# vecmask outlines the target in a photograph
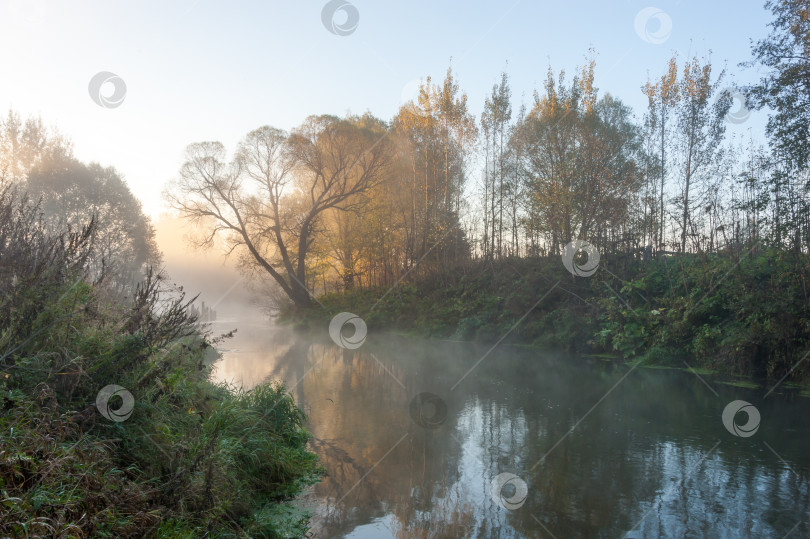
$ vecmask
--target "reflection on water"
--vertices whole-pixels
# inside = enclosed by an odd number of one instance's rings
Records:
[[[284,380],[308,415],[314,448],[330,474],[312,490],[314,536],[363,538],[538,537],[758,537],[810,537],[810,459],[810,399],[776,393],[712,384],[711,390],[693,374],[672,370],[636,369],[617,385],[629,368],[500,346],[458,384],[459,380],[488,349],[465,343],[422,340],[372,333],[359,350],[341,349],[330,340],[326,329],[319,335],[303,335],[265,323],[241,324],[235,338],[224,343],[223,359],[218,362],[213,377],[249,387],[270,379]],[[761,413],[761,425],[754,437],[735,437],[726,430],[720,418],[725,405],[738,398],[754,404]],[[493,479],[506,472],[519,478],[500,490],[501,497],[491,495]],[[512,510],[503,507],[503,499],[516,501]],[[526,482],[525,501],[521,495],[519,481]]]

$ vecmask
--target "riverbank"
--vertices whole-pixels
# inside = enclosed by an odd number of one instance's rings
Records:
[[[363,317],[370,330],[397,330],[424,336],[494,343],[498,341],[593,354],[609,354],[620,360],[663,366],[683,367],[684,360],[696,368],[759,379],[778,379],[786,375],[789,382],[806,383],[810,377],[808,366],[801,359],[810,347],[809,258],[801,254],[764,250],[724,255],[677,255],[647,261],[603,256],[597,271],[590,277],[575,277],[564,268],[559,257],[509,260],[471,264],[395,287],[357,290],[318,297],[319,304],[300,314],[284,313],[284,318],[312,328],[344,310]]]
[[[306,486],[319,480],[322,470],[315,455],[306,449],[310,435],[304,427],[305,417],[283,385],[261,385],[248,392],[209,382],[214,345],[222,339],[203,331],[190,314],[187,300],[158,276],[151,274],[128,301],[121,301],[102,286],[91,284],[68,265],[68,253],[57,253],[55,262],[0,256],[0,288],[5,299],[0,303],[0,388],[3,412],[0,416],[0,536],[119,537],[302,537],[307,533],[309,514],[288,502]]]

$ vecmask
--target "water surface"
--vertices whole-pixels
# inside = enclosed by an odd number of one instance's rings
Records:
[[[223,357],[216,365],[214,377],[248,387],[270,380],[284,380],[308,416],[313,448],[330,474],[303,501],[312,508],[314,537],[384,538],[611,537],[810,537],[810,400],[790,391],[740,388],[678,370],[639,368],[501,345],[490,352],[489,346],[371,333],[360,349],[343,349],[330,340],[327,330],[306,335],[265,322],[239,323],[215,323],[214,330],[240,329],[234,338],[222,344]],[[735,436],[724,427],[721,417],[726,404],[735,400],[748,401],[761,413],[760,428],[750,437]],[[498,488],[496,478],[513,479]],[[737,423],[746,423],[746,414],[739,413]]]

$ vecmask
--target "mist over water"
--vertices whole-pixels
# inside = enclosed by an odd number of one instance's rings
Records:
[[[314,511],[314,537],[552,537],[632,537],[782,537],[792,528],[797,537],[810,533],[807,509],[810,505],[807,419],[810,415],[810,401],[792,393],[774,394],[763,400],[764,390],[739,388],[709,380],[711,390],[689,371],[637,368],[613,392],[608,392],[630,368],[588,359],[500,346],[452,390],[453,386],[489,348],[472,344],[401,337],[371,332],[360,350],[342,349],[330,340],[326,331],[299,334],[281,326],[247,320],[223,347],[213,377],[248,388],[267,381],[284,381],[309,416],[308,427],[314,436],[311,444],[329,473],[301,503]],[[757,405],[763,420],[755,438],[735,437],[724,428],[721,415],[727,402],[743,398]],[[493,481],[502,474],[514,474],[519,480],[503,486],[501,504],[493,494]],[[414,416],[414,400],[426,394],[435,399]],[[503,508],[504,500],[514,499],[514,509]],[[520,499],[520,481],[527,488]],[[212,326],[224,330],[227,323]]]
[[[256,301],[256,294],[250,290],[248,281],[236,266],[236,257],[224,259],[222,253],[222,245],[218,243],[207,250],[196,249],[190,245],[190,238],[199,233],[195,228],[179,218],[164,214],[155,222],[156,240],[163,253],[163,267],[171,282],[183,287],[189,299],[197,295],[196,307],[201,307],[203,302],[209,307],[216,311],[217,319],[221,321],[249,320],[254,319],[258,322],[264,317]]]

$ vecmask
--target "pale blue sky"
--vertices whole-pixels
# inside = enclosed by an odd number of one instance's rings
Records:
[[[351,0],[360,17],[355,32],[345,36],[331,34],[320,20],[325,0],[249,2],[201,0],[155,1],[63,1],[0,0],[0,110],[12,107],[24,115],[38,114],[73,139],[77,156],[119,168],[149,213],[157,214],[163,205],[159,194],[165,182],[177,173],[186,144],[201,140],[220,140],[231,148],[246,132],[265,123],[288,130],[310,114],[372,113],[389,120],[420,77],[442,78],[450,61],[477,117],[485,97],[504,69],[510,74],[516,109],[523,95],[528,104],[550,65],[556,70],[580,67],[590,46],[597,50],[596,86],[621,98],[640,116],[647,102],[640,90],[648,75],[659,76],[674,50],[682,56],[711,52],[717,69],[725,64],[732,79],[742,83],[757,78],[755,70],[739,68],[737,64],[750,58],[749,38],[763,38],[769,18],[762,1],[620,0],[553,2],[530,0],[498,2]],[[116,73],[127,85],[127,94],[119,108],[103,108],[92,101],[87,88],[91,77],[102,70]],[[671,19],[671,32],[651,44],[635,31],[636,14],[653,5]],[[730,126],[730,132],[761,134],[765,114],[755,112],[745,124]],[[652,20],[646,28],[654,42],[661,32],[657,22]]]

